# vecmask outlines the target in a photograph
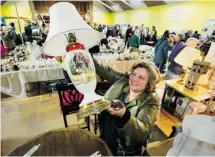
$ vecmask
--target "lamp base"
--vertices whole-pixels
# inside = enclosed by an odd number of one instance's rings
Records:
[[[184,80],[182,79],[180,80],[179,80],[176,82],[180,85],[184,85]]]
[[[106,109],[110,106],[110,102],[109,100],[105,100],[104,97],[98,95],[94,93],[84,93],[84,97],[85,96],[83,101],[82,102],[80,106],[80,109],[78,113],[77,112],[77,117],[78,119],[82,119],[83,118],[94,114],[98,114],[102,112],[102,111]]]

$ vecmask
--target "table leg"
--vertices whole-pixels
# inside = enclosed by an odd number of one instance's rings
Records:
[[[161,105],[162,105],[166,96],[167,91],[167,87],[165,87],[164,93],[162,98]]]
[[[40,84],[38,80],[38,93],[40,96]]]
[[[183,113],[182,114],[181,120],[182,119],[183,121],[183,116],[187,109],[191,100],[189,98],[189,100]]]
[[[170,103],[170,109],[171,107],[174,111],[175,110],[177,105],[176,104],[178,97],[175,97],[174,101],[171,105]]]
[[[171,114],[174,114],[175,112],[171,107],[170,105],[174,94],[175,92],[174,88],[171,94],[170,99],[171,100],[169,100],[167,105],[163,105],[163,108],[168,112]],[[167,86],[166,88],[168,88]]]
[[[170,99],[168,103],[168,107],[170,107],[170,104],[172,100],[173,96],[175,92],[174,88],[173,91],[172,91]]]
[[[97,134],[97,115],[95,113],[95,117],[94,128],[94,133]]]
[[[214,96],[212,96],[208,102],[206,111],[209,113],[210,111],[211,105],[214,98]]]

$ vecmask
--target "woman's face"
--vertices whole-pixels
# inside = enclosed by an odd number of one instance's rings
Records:
[[[134,92],[141,92],[145,90],[147,86],[148,80],[148,73],[147,69],[143,68],[138,68],[134,70],[131,74],[129,78],[129,85],[130,89]]]

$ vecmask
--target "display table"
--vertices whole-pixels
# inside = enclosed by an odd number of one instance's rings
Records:
[[[167,105],[168,108],[171,108],[170,105],[173,97],[175,96],[174,104],[176,103],[178,96],[176,93],[178,93],[185,97],[189,99],[189,102],[187,104],[188,104],[192,101],[203,102],[206,100],[213,99],[214,96],[213,95],[209,93],[209,90],[203,87],[199,86],[198,89],[199,90],[190,90],[188,89],[183,85],[178,84],[177,82],[179,79],[177,78],[175,79],[169,80],[165,82],[166,87],[165,88],[165,89],[161,103],[162,104],[164,104],[165,99],[167,91],[167,89],[172,89],[171,95],[169,99],[169,101]],[[212,101],[208,101],[208,104],[206,105],[210,105],[209,103]],[[184,111],[185,112],[188,106],[188,105],[187,106]],[[180,119],[184,119],[183,118],[179,116]],[[175,108],[176,106],[172,107]]]
[[[31,155],[34,156],[89,156],[98,151],[103,156],[112,156],[112,154],[108,147],[100,138],[88,131],[76,128],[62,128],[64,129],[53,130],[40,135],[30,140],[19,146],[12,151],[6,156],[22,156],[24,155],[31,149],[36,145],[40,144],[40,147]]]
[[[134,64],[140,62],[144,60],[130,60],[128,61],[117,61],[111,66],[109,67],[111,67],[115,70],[121,72],[129,72]]]
[[[52,68],[43,68],[39,69],[23,70],[11,72],[2,73],[0,74],[1,82],[1,92],[11,96],[24,97],[26,96],[26,91],[25,84],[29,82],[49,81],[54,80],[65,79],[63,72],[63,69],[60,67],[54,67]]]

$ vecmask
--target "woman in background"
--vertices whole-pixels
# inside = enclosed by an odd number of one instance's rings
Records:
[[[138,49],[140,44],[140,41],[139,32],[137,29],[134,34],[134,35],[131,36],[129,44],[129,53],[130,53]]]
[[[188,47],[195,48],[199,42],[197,39],[193,38],[189,38],[186,43],[184,46],[184,44],[182,40],[183,40],[184,36],[183,34],[178,34],[175,39],[176,41],[176,42],[175,46],[174,46],[170,56],[169,57],[170,66],[169,64],[168,68],[167,79],[172,79],[180,76],[183,72],[183,67],[175,62],[174,60],[181,51],[186,47]]]
[[[160,38],[155,46],[156,47],[155,49],[155,53],[154,62],[157,67],[158,67],[160,72],[163,73],[164,73],[165,65],[168,57],[169,43],[168,39],[169,37],[169,32],[170,31],[166,30],[161,38]]]
[[[168,68],[167,79],[171,79],[177,77],[179,74],[180,76],[182,72],[181,70],[181,66],[177,64],[174,60],[175,58],[180,52],[184,47],[184,41],[183,43],[184,38],[184,34],[178,34],[174,37],[175,43],[175,45],[174,45],[171,53],[169,57],[170,66],[169,64]]]

